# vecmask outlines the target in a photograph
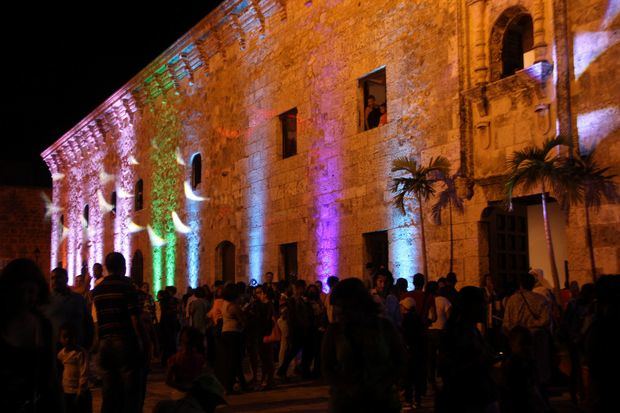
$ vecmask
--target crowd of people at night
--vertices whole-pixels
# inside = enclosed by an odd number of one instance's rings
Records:
[[[267,272],[258,286],[218,281],[179,293],[174,286],[167,286],[152,297],[148,283],[138,285],[127,276],[124,255],[114,252],[92,268],[92,279],[85,268],[71,287],[66,269],[54,268],[48,281],[33,260],[19,259],[10,262],[0,273],[0,368],[2,411],[23,413],[46,412],[88,413],[93,411],[91,388],[101,386],[102,413],[143,412],[148,377],[152,369],[165,369],[165,382],[178,396],[157,403],[154,412],[212,412],[232,394],[272,390],[281,383],[303,379],[323,382],[330,386],[329,412],[398,412],[433,406],[436,412],[553,412],[550,400],[556,392],[567,391],[575,405],[587,412],[614,412],[620,350],[620,275],[608,275],[580,286],[575,281],[556,292],[546,283],[541,270],[534,269],[500,284],[491,274],[481,277],[482,287],[460,286],[454,272],[431,282],[422,274],[412,275],[413,286],[404,278],[395,279],[386,267],[375,268],[370,286],[358,277],[328,277],[325,285],[293,277],[275,282],[273,273]]]

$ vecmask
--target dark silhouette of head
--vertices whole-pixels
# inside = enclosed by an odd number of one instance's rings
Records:
[[[330,292],[339,281],[339,278],[335,276],[329,276],[327,279],[327,284],[330,290]]]
[[[4,324],[14,316],[25,311],[36,311],[37,307],[48,302],[49,296],[49,288],[47,283],[43,274],[35,262],[29,259],[20,258],[12,261],[4,268],[0,274],[0,325]]]
[[[229,302],[232,302],[236,301],[239,296],[239,291],[238,286],[232,283],[230,283],[225,285],[222,291],[222,293],[221,298]]]
[[[64,268],[59,267],[52,269],[51,276],[51,280],[50,278],[52,289],[59,292],[64,291],[68,289],[68,273]]]
[[[457,277],[455,273],[453,272],[449,272],[446,276],[446,281],[449,286],[454,287],[457,283]]]
[[[536,283],[536,279],[535,276],[527,272],[526,272],[519,274],[519,286],[524,289],[528,291],[531,291],[534,287]]]
[[[437,295],[439,292],[439,286],[438,282],[434,281],[430,281],[427,285],[426,288],[426,292],[430,293],[428,294]]]
[[[424,275],[420,273],[416,273],[413,278],[413,283],[416,290],[420,290],[424,287],[425,281],[425,277]]]
[[[105,261],[105,265],[107,270],[110,275],[124,276],[126,271],[126,262],[124,257],[121,253],[117,252],[111,252],[106,256]]]
[[[453,313],[451,318],[455,318],[455,322],[470,325],[475,325],[476,323],[484,321],[486,308],[483,290],[477,287],[467,286],[461,289],[458,293],[457,299],[453,309]]]
[[[336,312],[338,321],[343,323],[352,322],[361,322],[378,317],[379,311],[379,306],[373,299],[361,280],[357,278],[347,278],[336,285],[331,295],[330,302],[337,310]]]

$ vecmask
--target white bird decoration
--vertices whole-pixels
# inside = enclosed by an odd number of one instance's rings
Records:
[[[184,234],[188,234],[192,231],[191,228],[183,223],[176,212],[172,210],[172,213],[171,213],[174,226],[177,232]]]
[[[209,198],[203,197],[195,194],[192,189],[190,184],[189,181],[185,181],[184,184],[184,192],[187,199],[192,201],[196,201],[200,202],[209,200]]]
[[[106,173],[104,169],[101,169],[99,173],[99,179],[101,184],[104,185],[114,180],[115,176],[112,174],[110,174]]]
[[[131,165],[139,165],[139,163],[136,158],[132,155],[128,157],[128,163]]]
[[[53,204],[49,197],[43,192],[41,192],[41,196],[44,201],[46,210],[45,217],[47,218],[58,212],[62,211],[63,208]]]
[[[154,248],[161,247],[167,244],[167,243],[163,238],[156,234],[152,227],[149,225],[147,225],[147,230],[151,244]]]
[[[177,147],[175,151],[176,161],[179,165],[183,166],[187,165],[186,164],[183,158],[181,151],[179,147]]]
[[[122,188],[118,188],[117,191],[117,196],[122,199],[125,199],[134,197],[134,195],[128,192]]]
[[[64,179],[65,175],[62,173],[53,173],[52,176],[51,175],[53,181],[56,182],[61,180]]]
[[[97,195],[99,207],[102,212],[110,212],[114,209],[113,205],[107,202],[101,190],[97,190]]]
[[[128,220],[127,226],[129,234],[130,233],[136,233],[141,231],[145,229],[145,227],[139,225],[130,220]]]

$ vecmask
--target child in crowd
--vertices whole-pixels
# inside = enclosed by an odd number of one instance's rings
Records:
[[[77,343],[75,328],[69,324],[65,324],[60,328],[59,337],[62,347],[57,356],[63,368],[62,373],[62,384],[66,408],[66,413],[92,413],[92,397],[88,387],[89,367],[88,352],[76,344]]]
[[[167,366],[166,384],[180,391],[189,391],[193,383],[203,372],[205,364],[203,335],[195,328],[186,326],[182,328],[179,339],[180,347],[179,351],[168,359]]]

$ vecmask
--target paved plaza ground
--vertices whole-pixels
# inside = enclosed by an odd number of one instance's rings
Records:
[[[278,385],[274,390],[263,392],[252,392],[226,397],[229,405],[220,407],[216,412],[220,413],[241,413],[248,412],[281,413],[285,412],[306,413],[326,412],[328,401],[328,387],[319,382],[297,381],[293,379],[290,383]],[[158,367],[149,377],[144,413],[151,413],[155,404],[159,401],[178,397],[178,394],[164,383],[164,372]],[[552,404],[557,413],[576,413],[580,411],[572,405],[565,394],[552,399]],[[432,412],[432,394],[423,400],[423,407],[412,412],[428,413]],[[98,388],[93,390],[94,412],[99,412],[101,403],[101,392]]]

